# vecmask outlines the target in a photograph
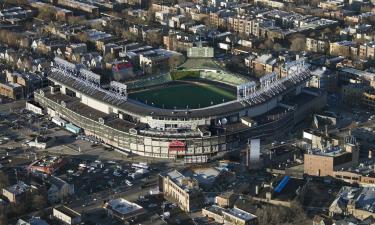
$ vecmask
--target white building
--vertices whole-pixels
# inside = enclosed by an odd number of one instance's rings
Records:
[[[53,216],[58,219],[70,225],[72,225],[79,224],[81,221],[81,214],[67,207],[62,205],[53,209]]]
[[[117,198],[119,199],[114,199],[107,202],[104,206],[104,208],[108,210],[107,211],[109,215],[114,216],[122,220],[126,220],[131,218],[136,217],[144,213],[144,211],[143,207],[135,203],[133,203],[122,198]]]

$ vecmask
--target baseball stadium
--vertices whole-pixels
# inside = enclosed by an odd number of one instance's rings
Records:
[[[302,59],[286,63],[279,73],[272,73],[255,80],[228,72],[211,59],[189,59],[176,69],[168,73],[155,76],[143,77],[130,82],[122,83],[113,81],[108,84],[102,84],[101,77],[79,65],[75,65],[60,58],[55,58],[48,78],[51,84],[48,88],[37,90],[34,94],[35,99],[55,121],[63,121],[73,133],[83,132],[88,135],[92,135],[122,152],[157,158],[183,159],[187,162],[206,162],[212,158],[234,151],[243,149],[250,138],[258,138],[262,139],[287,134],[294,125],[304,119],[306,115],[325,106],[325,94],[318,90],[307,87],[306,83],[310,78],[309,65]]]

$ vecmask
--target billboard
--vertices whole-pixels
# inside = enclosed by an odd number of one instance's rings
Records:
[[[117,62],[112,64],[112,71],[113,77],[115,81],[123,81],[127,78],[132,77],[134,76],[133,67],[133,65],[129,62]]]
[[[187,56],[190,58],[210,58],[214,57],[214,49],[210,47],[192,47],[187,49]]]

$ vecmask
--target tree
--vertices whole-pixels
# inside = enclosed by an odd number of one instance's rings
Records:
[[[291,44],[290,49],[292,51],[303,51],[305,49],[306,37],[304,35],[300,34],[295,34],[297,35],[293,35],[290,40]]]
[[[81,32],[77,34],[76,37],[80,42],[86,43],[88,40],[88,35],[86,33],[82,32]]]
[[[136,41],[138,39],[136,35],[129,31],[123,31],[122,35],[122,39],[123,38],[129,41]]]
[[[18,46],[19,42],[20,39],[22,38],[20,33],[12,32],[14,31],[4,30],[0,30],[0,42],[6,43],[7,44],[11,46]]]
[[[32,199],[32,203],[33,207],[34,208],[39,210],[45,208],[47,204],[47,201],[45,196],[41,194],[36,194],[38,195],[34,195]]]
[[[0,171],[0,190],[1,190],[5,187],[9,186],[9,180],[7,174],[6,174],[2,171]]]
[[[8,219],[6,213],[4,211],[6,210],[1,209],[0,212],[0,224],[7,224],[8,223]]]
[[[41,9],[40,9],[37,17],[42,20],[47,21],[55,21],[56,19],[56,14],[57,12],[55,8],[51,6],[47,6],[49,7],[45,7]]]
[[[68,17],[68,18],[67,22],[72,25],[81,25],[86,23],[87,22],[83,17],[79,16],[72,16]]]
[[[107,63],[112,62],[115,58],[111,53],[107,53],[104,57],[103,59],[105,63]]]
[[[258,48],[264,50],[269,50],[273,49],[274,43],[272,40],[268,39],[267,38],[264,42],[259,44]]]
[[[146,35],[146,39],[147,43],[151,45],[156,47],[162,44],[162,38],[160,32],[148,32]]]
[[[276,43],[273,45],[273,49],[278,52],[282,49],[282,46],[278,43]]]

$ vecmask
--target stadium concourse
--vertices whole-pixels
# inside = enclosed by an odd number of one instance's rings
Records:
[[[249,138],[263,138],[267,136],[278,136],[292,128],[291,124],[297,123],[311,112],[319,109],[325,105],[326,94],[316,89],[306,88],[306,84],[310,77],[308,66],[303,60],[286,63],[281,74],[270,74],[257,81],[250,81],[240,76],[230,74],[223,70],[217,68],[199,68],[198,63],[196,68],[179,68],[176,75],[172,73],[149,79],[153,86],[164,85],[177,79],[197,79],[197,83],[203,79],[232,86],[237,92],[237,99],[200,108],[167,109],[145,104],[129,97],[128,93],[139,87],[133,83],[128,85],[111,81],[110,85],[102,85],[100,77],[86,71],[78,66],[57,58],[48,78],[53,85],[45,89],[39,90],[34,93],[35,99],[51,117],[59,117],[80,128],[85,134],[94,136],[105,143],[123,151],[149,157],[189,159],[189,163],[195,160],[206,160],[236,150],[244,148]],[[309,96],[309,101],[292,103],[294,98],[299,99],[300,95]],[[148,83],[144,81],[138,84],[147,87]]]

